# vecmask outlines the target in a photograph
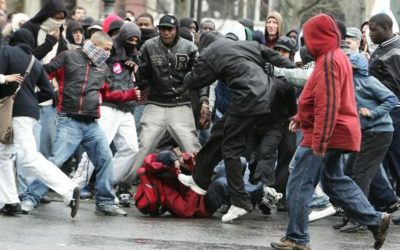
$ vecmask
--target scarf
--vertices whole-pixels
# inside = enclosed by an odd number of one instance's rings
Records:
[[[94,64],[98,67],[102,65],[108,59],[110,55],[110,52],[98,47],[90,40],[89,40],[85,42],[85,43],[82,50],[89,58],[92,62]]]

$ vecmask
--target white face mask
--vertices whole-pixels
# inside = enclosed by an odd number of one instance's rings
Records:
[[[51,18],[49,18],[41,24],[41,28],[47,31],[53,30],[61,27],[62,24],[63,26],[64,21],[56,21],[58,20]]]

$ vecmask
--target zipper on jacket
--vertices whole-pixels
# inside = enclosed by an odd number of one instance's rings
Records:
[[[79,109],[78,113],[81,114],[82,110],[83,102],[83,97],[85,89],[87,84],[89,69],[89,63],[86,64],[85,77],[81,92],[80,101]]]

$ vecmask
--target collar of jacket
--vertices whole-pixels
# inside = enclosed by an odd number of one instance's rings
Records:
[[[380,44],[380,47],[384,47],[400,39],[399,38],[399,37],[400,36],[396,35],[394,37]]]

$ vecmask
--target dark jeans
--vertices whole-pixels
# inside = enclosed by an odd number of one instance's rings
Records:
[[[342,152],[338,150],[329,150],[323,158],[316,157],[310,148],[299,146],[294,157],[296,162],[293,170],[290,175],[287,188],[288,190],[287,202],[289,210],[289,222],[286,234],[287,237],[301,244],[305,245],[310,242],[310,238],[308,230],[308,218],[309,208],[315,188],[321,178],[322,189],[329,197],[331,201],[343,208],[346,213],[356,222],[363,225],[377,226],[381,221],[382,213],[376,212],[360,189],[351,178],[343,174],[340,161]]]
[[[288,123],[284,123],[281,127],[282,133],[282,139],[278,147],[278,159],[275,172],[275,187],[276,191],[285,195],[286,193],[286,188],[289,176],[289,165],[293,157],[296,150],[296,133],[289,131],[288,127]]]
[[[385,170],[381,167],[380,167],[377,172],[371,183],[369,195],[369,199],[376,209],[386,208],[393,204],[397,202],[398,198],[398,197],[391,186],[386,174]]]
[[[275,170],[277,159],[277,153],[278,147],[282,140],[282,134],[281,127],[278,125],[272,126],[261,132],[257,131],[254,133],[256,145],[255,144],[254,159],[250,164],[251,173],[250,181],[254,184],[260,182],[267,186],[271,186],[275,185]]]
[[[386,162],[391,162],[394,164],[388,164],[388,168],[390,169],[392,176],[396,181],[398,186],[399,184],[400,186],[400,107],[395,107],[397,108],[393,109],[390,113],[393,123],[394,130],[392,142],[390,146],[386,156],[387,160]]]
[[[366,131],[362,133],[361,149],[360,152],[351,154],[347,162],[345,169],[345,174],[353,178],[356,183],[368,198],[371,183],[378,170],[380,165],[384,158],[390,145],[392,138],[393,132],[380,132]]]
[[[213,170],[217,163],[223,158],[225,163],[228,183],[228,188],[232,205],[251,211],[253,207],[249,196],[244,187],[243,176],[243,169],[241,165],[240,157],[245,152],[247,141],[253,130],[255,124],[260,118],[259,116],[245,117],[235,117],[225,114],[222,119],[218,120],[214,125],[211,131],[211,136],[209,140],[199,152],[197,158],[196,166],[194,169],[193,176],[194,182],[206,191],[209,187],[211,178],[213,174]]]

